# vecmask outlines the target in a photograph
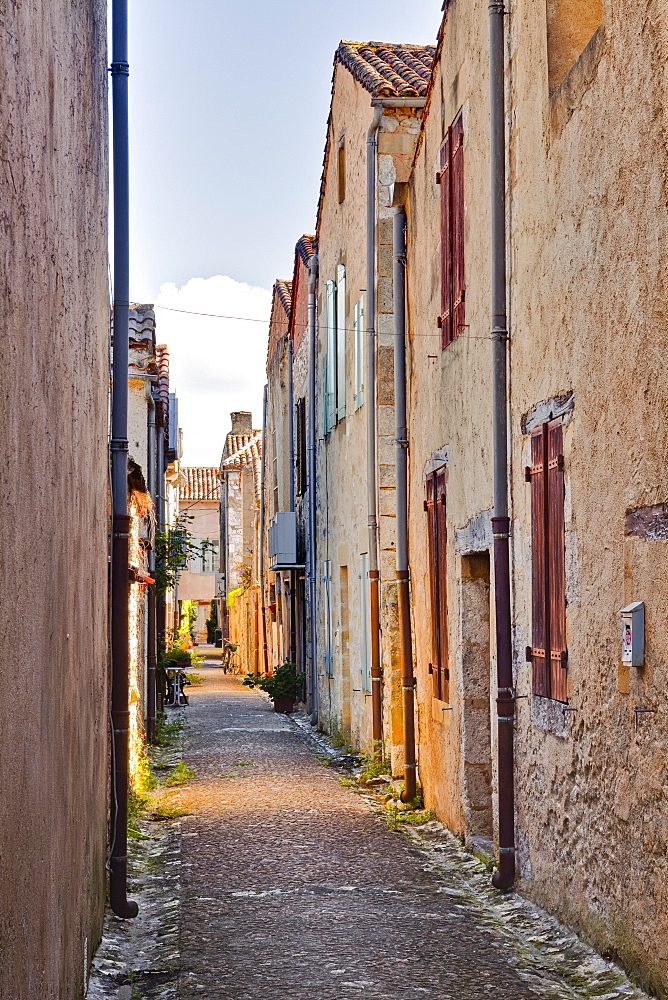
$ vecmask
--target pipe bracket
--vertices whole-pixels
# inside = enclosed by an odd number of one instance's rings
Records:
[[[129,63],[124,61],[117,61],[110,64],[109,71],[112,76],[129,76]]]

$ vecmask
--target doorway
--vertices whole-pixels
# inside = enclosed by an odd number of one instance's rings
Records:
[[[461,590],[460,594],[462,678],[462,738],[463,802],[467,836],[491,837],[493,831],[490,678],[490,560],[488,552],[465,555],[461,560]]]

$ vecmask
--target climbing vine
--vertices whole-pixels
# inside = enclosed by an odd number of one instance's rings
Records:
[[[194,537],[188,528],[188,522],[193,520],[192,515],[182,514],[176,520],[173,526],[164,531],[156,530],[155,535],[155,580],[156,594],[164,594],[176,585],[179,572],[186,568],[187,560],[192,553],[201,551],[201,542]]]

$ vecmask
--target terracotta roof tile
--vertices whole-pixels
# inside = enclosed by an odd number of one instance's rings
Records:
[[[310,267],[311,261],[316,251],[316,237],[313,235],[303,235],[298,241],[296,245],[296,252],[301,258],[304,264],[307,268]]]
[[[132,304],[129,309],[129,339],[138,343],[147,341],[155,344],[155,314],[153,304]]]
[[[374,97],[426,97],[436,47],[389,43],[341,41],[335,56],[335,62],[344,65],[358,82]]]
[[[167,346],[163,344],[156,347],[156,354],[158,361],[158,373],[159,371],[158,383],[160,399],[163,405],[165,414],[167,414],[169,405],[169,352]]]
[[[252,435],[240,435],[228,434],[221,464],[221,468],[225,471],[242,468],[260,461],[262,446],[262,430],[254,430]]]
[[[277,279],[274,286],[278,296],[285,311],[288,316],[290,315],[292,299],[292,281]]]
[[[219,500],[219,492],[220,488],[218,467],[183,467],[181,471],[185,478],[185,485],[180,488],[180,502],[187,502],[208,501],[215,502]]]

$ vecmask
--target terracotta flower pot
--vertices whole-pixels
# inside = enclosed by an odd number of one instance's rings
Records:
[[[275,699],[274,704],[274,711],[279,713],[288,714],[294,710],[294,699],[283,696]]]

